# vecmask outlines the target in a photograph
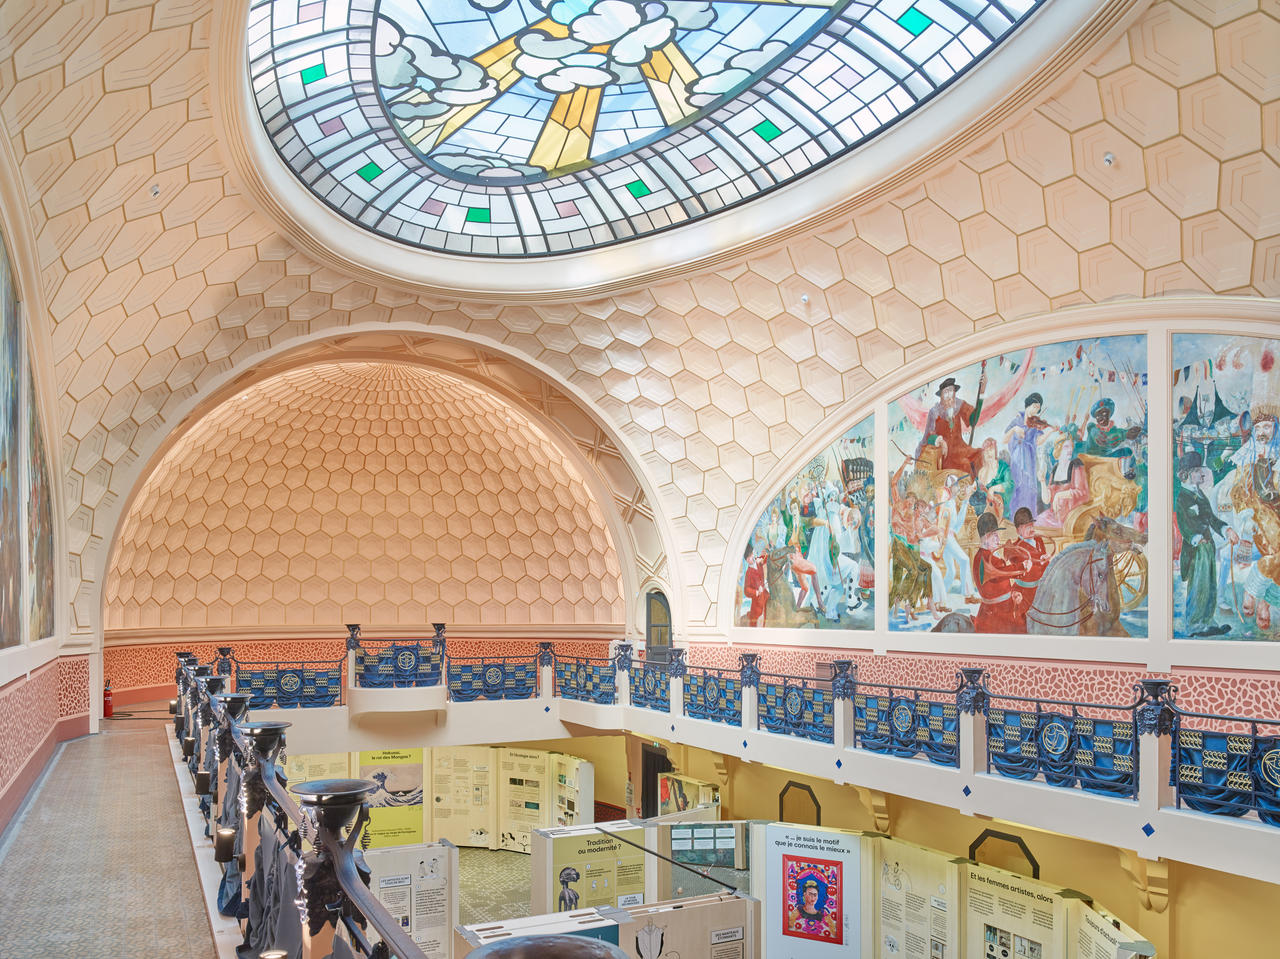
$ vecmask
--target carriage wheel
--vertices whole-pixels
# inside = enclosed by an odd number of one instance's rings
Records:
[[[1115,554],[1114,559],[1114,573],[1121,600],[1123,611],[1130,611],[1141,606],[1147,596],[1148,576],[1148,560],[1144,554],[1135,550],[1129,550]]]

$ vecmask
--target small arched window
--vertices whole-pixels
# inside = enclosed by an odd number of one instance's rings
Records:
[[[660,591],[652,591],[646,595],[646,658],[650,661],[666,662],[672,641],[670,607],[664,594]]]

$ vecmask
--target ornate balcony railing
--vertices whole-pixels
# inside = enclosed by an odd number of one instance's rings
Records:
[[[539,667],[536,655],[524,657],[446,657],[449,697],[453,701],[462,702],[478,700],[512,700],[532,698],[538,694],[539,682]]]
[[[684,714],[690,717],[739,726],[742,724],[742,682],[740,672],[696,666],[687,666],[683,686]]]
[[[855,748],[909,759],[920,754],[934,764],[959,767],[959,710],[955,700],[960,688],[950,690],[922,687],[857,682],[853,702]]]
[[[1170,767],[1170,783],[1175,788],[1177,806],[1215,815],[1234,817],[1254,817],[1271,826],[1280,826],[1280,721],[1181,711],[1173,703],[1177,687],[1169,687],[1168,702],[1174,714],[1172,724],[1173,746]]]
[[[635,661],[629,666],[629,684],[631,705],[665,712],[669,712],[671,707],[670,688],[670,663]]]
[[[614,660],[607,658],[573,657],[556,656],[554,660],[554,695],[567,699],[604,704],[614,704],[616,700],[617,683],[616,678],[617,671]]]
[[[353,955],[426,959],[424,954],[366,885],[353,855],[369,816],[367,798],[377,785],[361,780],[326,780],[294,785],[302,807],[289,794],[277,761],[284,747],[285,722],[243,722],[251,692],[219,694],[223,679],[190,662],[178,668],[179,699],[172,704],[176,726],[183,726],[183,753],[204,757],[203,767],[192,772],[206,820],[213,829],[215,860],[225,867],[217,905],[224,915],[248,918],[239,952],[261,956],[282,945],[301,941],[304,922],[314,950],[341,926]],[[249,872],[248,890],[259,911],[241,901],[244,873]],[[382,938],[382,946],[371,942],[368,925]]]
[[[977,768],[1009,778],[1137,800],[1142,735],[1173,736],[1169,779],[1179,807],[1220,816],[1249,818],[1280,827],[1280,720],[1189,712],[1175,706],[1176,689],[1165,679],[1145,679],[1136,687],[1137,700],[1124,704],[1082,702],[991,691],[984,667],[962,667],[957,689],[860,682],[850,660],[835,660],[831,679],[760,672],[757,654],[742,654],[739,670],[685,665],[681,648],[665,663],[634,658],[627,643],[613,657],[557,656],[551,643],[541,643],[538,654],[524,657],[448,657],[440,635],[428,651],[441,665],[451,701],[527,699],[539,695],[541,666],[552,668],[552,696],[606,705],[619,703],[619,673],[628,676],[632,706],[670,714],[674,679],[682,680],[675,707],[684,716],[738,726],[744,726],[752,691],[758,730],[955,768]],[[213,670],[233,666],[237,691],[247,694],[249,708],[333,705],[341,701],[342,663],[256,663],[235,661],[227,648],[205,665],[186,653],[176,674],[182,696],[175,707],[175,732],[197,743],[209,718],[196,705],[199,692],[224,681]],[[966,713],[984,724],[976,730],[986,744],[972,754],[960,729]],[[385,663],[398,643],[367,652],[365,663]],[[193,747],[185,757],[193,773],[210,758]],[[411,682],[432,671],[418,659]],[[850,710],[836,710],[839,700],[852,700]]]
[[[249,709],[313,707],[335,706],[341,703],[345,660],[296,663],[239,661],[234,659],[236,691],[251,693]]]
[[[826,743],[834,743],[834,697],[830,682],[808,677],[761,672],[758,687],[758,722],[760,727],[770,732],[795,736]]]
[[[406,688],[439,686],[443,679],[445,655],[443,643],[430,640],[391,642],[377,647],[361,646],[355,650],[355,686],[362,688]]]
[[[1126,705],[1087,703],[1024,697],[986,690],[989,700],[986,707],[987,768],[1014,779],[1041,780],[1053,786],[1081,789],[1101,794],[1136,799],[1138,786],[1139,750],[1137,711],[1143,698]],[[996,705],[996,703],[1028,704],[1024,707]]]

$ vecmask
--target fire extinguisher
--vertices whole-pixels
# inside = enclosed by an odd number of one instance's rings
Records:
[[[108,679],[105,684],[103,698],[103,714],[104,718],[111,718],[113,715],[113,696],[111,688],[110,680]]]

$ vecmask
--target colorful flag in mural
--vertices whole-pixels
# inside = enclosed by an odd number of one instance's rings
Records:
[[[929,382],[889,405],[891,572],[889,589],[890,625],[894,630],[1071,635],[1147,635],[1147,561],[1143,551],[1147,525],[1147,365],[1145,336],[1116,336],[1054,343],[990,358]]]
[[[1280,640],[1280,483],[1276,480],[1280,457],[1280,363],[1280,339],[1198,333],[1178,334],[1172,338],[1172,383],[1174,612],[1173,635],[1179,638]]]
[[[866,417],[817,454],[776,494],[760,514],[745,549],[738,584],[737,624],[742,626],[871,629],[874,623],[874,524],[875,492],[872,447],[873,417]]]

